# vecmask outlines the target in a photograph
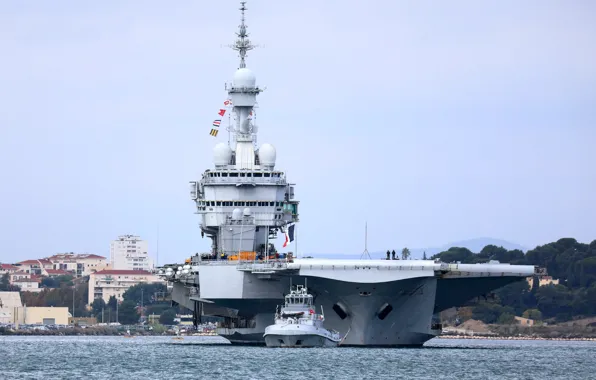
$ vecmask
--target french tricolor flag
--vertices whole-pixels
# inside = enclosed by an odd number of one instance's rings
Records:
[[[293,224],[289,226],[287,231],[285,233],[285,241],[283,245],[284,249],[290,242],[294,241],[294,234],[295,224]]]

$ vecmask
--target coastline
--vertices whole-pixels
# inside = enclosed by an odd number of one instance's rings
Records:
[[[138,329],[130,329],[130,334],[128,334],[126,328],[87,327],[86,328],[76,327],[71,327],[67,328],[55,329],[50,330],[28,329],[20,329],[16,330],[3,328],[0,328],[0,336],[217,336],[217,334],[201,332],[194,332],[190,334],[185,333],[178,335],[174,332],[170,331]]]
[[[536,341],[534,340],[555,341],[587,341],[596,342],[596,337],[554,337],[532,336],[509,336],[487,335],[439,335],[434,338],[441,339],[463,339],[486,340],[529,340]]]

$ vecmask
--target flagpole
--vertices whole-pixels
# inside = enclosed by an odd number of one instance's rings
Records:
[[[269,225],[267,225],[266,240],[266,248],[265,252],[266,256],[265,258],[265,262],[268,262],[269,254],[268,247],[269,249]]]
[[[297,236],[297,232],[296,223],[294,223],[294,236],[296,256],[297,259],[298,257],[298,253]]]
[[[227,107],[228,117],[228,144],[231,148],[231,113],[229,103]]]

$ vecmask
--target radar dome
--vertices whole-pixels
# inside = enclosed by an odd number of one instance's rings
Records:
[[[241,220],[242,218],[242,210],[238,208],[235,208],[232,213],[232,219],[235,220]]]
[[[233,85],[236,87],[247,87],[251,88],[255,87],[256,77],[254,73],[250,69],[244,68],[239,68],[235,73],[233,79]]]
[[[231,160],[232,155],[232,151],[230,147],[225,143],[221,142],[221,143],[216,144],[213,150],[214,158],[214,166],[224,166],[229,164]]]
[[[259,158],[260,164],[264,166],[269,168],[273,168],[275,164],[276,158],[276,150],[274,146],[267,143],[261,145],[259,152]]]
[[[246,207],[248,208],[244,208],[243,213],[244,216],[249,216],[251,215],[251,211],[250,208]]]

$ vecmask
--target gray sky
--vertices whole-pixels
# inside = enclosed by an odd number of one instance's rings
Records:
[[[365,220],[369,223],[369,251],[403,247],[428,247],[480,236],[498,237],[530,247],[569,236],[585,242],[595,239],[596,149],[596,2],[586,1],[304,1],[300,2],[248,0],[247,23],[254,42],[265,46],[248,53],[247,64],[267,90],[258,97],[259,143],[270,142],[277,147],[277,163],[297,185],[301,222],[297,227],[299,252],[361,253]],[[235,52],[220,45],[233,43],[239,19],[238,1],[65,1],[37,2],[12,0],[0,3],[0,221],[1,261],[15,261],[67,251],[109,254],[109,241],[120,234],[138,234],[149,241],[154,254],[159,224],[160,262],[176,260],[209,247],[209,239],[201,239],[187,183],[212,166],[212,146],[228,137],[209,137],[211,123],[226,96],[223,83],[230,80],[239,63]]]

